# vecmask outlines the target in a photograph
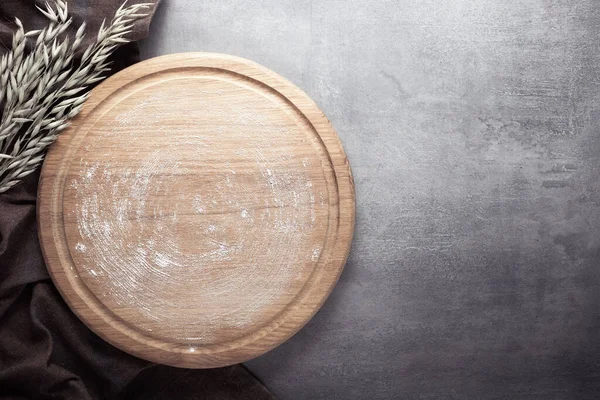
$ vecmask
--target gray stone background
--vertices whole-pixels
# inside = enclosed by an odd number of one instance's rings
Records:
[[[307,1],[285,0],[164,0],[147,39],[142,45],[143,57],[186,51],[211,51],[243,56],[265,65],[298,85],[318,103],[341,136],[356,180],[357,226],[351,257],[335,291],[317,316],[289,342],[246,365],[281,399],[600,399],[600,28],[600,2],[592,0],[319,0]]]

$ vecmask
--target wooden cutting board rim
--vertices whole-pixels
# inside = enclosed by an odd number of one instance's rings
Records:
[[[94,89],[81,114],[73,122],[73,126],[64,131],[48,154],[41,173],[38,195],[38,220],[40,241],[49,272],[61,294],[71,308],[84,323],[105,340],[127,352],[152,361],[181,367],[208,368],[233,364],[255,357],[277,346],[297,332],[320,308],[337,282],[347,258],[353,233],[355,216],[354,187],[349,165],[341,144],[329,122],[311,99],[298,88],[272,71],[248,60],[232,56],[213,53],[182,53],[158,57],[141,62],[114,75]],[[65,230],[59,225],[63,218],[62,202],[63,188],[68,168],[60,175],[54,174],[52,167],[70,164],[70,155],[74,154],[85,138],[86,131],[82,136],[78,127],[85,118],[95,118],[88,131],[103,115],[96,115],[106,102],[114,98],[121,89],[162,72],[172,72],[180,69],[210,69],[236,75],[256,82],[281,97],[298,111],[306,120],[326,150],[331,166],[337,189],[338,235],[327,265],[314,268],[305,285],[292,301],[291,305],[271,320],[268,325],[258,329],[248,336],[229,342],[203,346],[190,352],[156,340],[117,316],[110,310],[110,314],[100,312],[101,308],[107,310],[76,274],[65,272],[71,252],[58,241],[65,238]],[[293,313],[295,318],[289,318]]]

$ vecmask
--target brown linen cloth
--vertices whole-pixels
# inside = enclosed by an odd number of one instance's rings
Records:
[[[44,264],[37,236],[36,213],[36,198],[39,172],[26,178],[24,182],[0,196],[0,399],[190,399],[275,399],[242,365],[210,370],[187,370],[158,365],[131,356],[113,347],[94,334],[74,315],[60,296],[50,279]],[[0,39],[6,46],[11,44],[12,22],[15,16],[22,20],[26,29],[38,29],[46,23],[44,17],[35,9],[33,0],[0,0]],[[111,18],[122,0],[70,0],[70,12],[74,18],[74,30],[84,20],[87,24],[88,40],[92,40],[102,20]],[[139,53],[135,44],[130,44],[118,50],[114,57],[114,72],[138,61]],[[140,21],[130,37],[136,41],[147,34],[151,16]]]

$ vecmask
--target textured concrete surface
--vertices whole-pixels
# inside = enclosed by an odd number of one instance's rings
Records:
[[[247,364],[280,399],[600,399],[600,28],[600,4],[593,0],[439,0],[281,1],[165,0],[142,50],[145,57],[181,51],[215,51],[247,57],[273,69],[303,88],[324,110],[344,142],[356,180],[358,214],[355,239],[349,263],[335,291],[320,313],[294,338],[277,349]]]

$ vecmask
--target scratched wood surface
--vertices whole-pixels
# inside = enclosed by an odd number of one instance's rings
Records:
[[[241,362],[267,352],[293,335],[316,313],[333,288],[347,259],[354,226],[354,189],[348,161],[335,131],[318,107],[301,90],[269,70],[244,59],[208,53],[188,53],[149,59],[114,76],[95,89],[81,114],[50,150],[41,173],[38,213],[40,239],[50,274],[69,306],[95,332],[120,349],[152,361],[181,367],[210,368]]]

